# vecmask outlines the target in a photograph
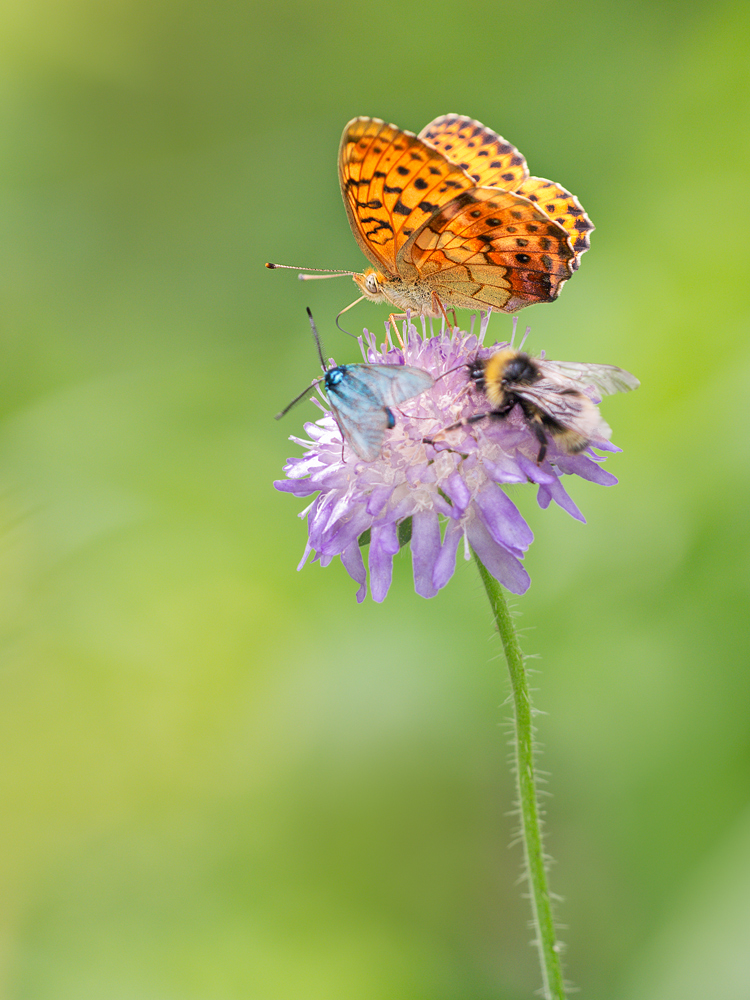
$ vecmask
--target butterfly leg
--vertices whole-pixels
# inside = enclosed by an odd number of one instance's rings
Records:
[[[398,328],[397,319],[406,319],[406,313],[397,314],[391,313],[389,316],[389,321],[401,348],[404,349],[405,345]]]
[[[433,291],[432,294],[432,309],[434,313],[443,317],[446,325],[446,329],[450,331],[452,328],[446,311],[437,293]],[[451,310],[453,312],[454,322],[454,327],[457,326],[455,311]]]

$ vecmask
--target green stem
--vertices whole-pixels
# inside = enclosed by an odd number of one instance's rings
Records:
[[[543,981],[543,995],[546,1000],[565,1000],[565,990],[555,932],[544,856],[535,778],[533,736],[533,715],[523,657],[507,603],[500,584],[490,575],[475,552],[474,557],[491,605],[498,631],[502,641],[510,675],[514,707],[515,763],[526,869],[529,883],[532,911]]]

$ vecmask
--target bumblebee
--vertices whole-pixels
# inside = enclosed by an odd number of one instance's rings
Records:
[[[446,427],[446,431],[473,424],[485,419],[504,419],[518,406],[540,445],[536,464],[544,462],[551,439],[560,451],[570,454],[578,453],[598,440],[603,442],[609,439],[611,430],[601,416],[595,403],[585,390],[588,386],[603,395],[635,389],[641,384],[633,375],[616,366],[549,361],[509,347],[501,349],[486,359],[477,357],[467,365],[468,376],[478,390],[483,393],[492,407],[489,411],[471,416]],[[434,444],[434,439],[425,439],[427,443]]]

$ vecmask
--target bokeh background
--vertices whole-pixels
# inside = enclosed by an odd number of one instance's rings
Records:
[[[346,224],[334,166],[340,131],[351,116],[373,114],[415,131],[446,111],[474,116],[518,144],[535,172],[574,190],[597,225],[590,252],[557,303],[525,310],[533,348],[559,358],[620,364],[642,378],[640,392],[607,400],[603,409],[624,452],[606,461],[621,483],[610,490],[577,481],[569,485],[589,524],[537,507],[530,489],[513,492],[537,536],[527,559],[533,587],[517,604],[527,652],[536,654],[541,767],[549,772],[548,835],[569,977],[586,997],[610,1000],[745,1000],[750,994],[750,679],[748,667],[750,309],[745,195],[750,157],[750,10],[744,3],[477,3],[209,2],[205,0],[6,0],[0,42],[1,363],[0,996],[19,1000],[525,1000],[540,985],[512,837],[505,669],[474,567],[461,561],[454,580],[431,602],[414,596],[408,554],[401,553],[386,604],[355,605],[355,586],[339,564],[294,571],[306,537],[299,502],[272,489],[310,404],[276,424],[271,416],[317,374],[304,306],[313,307],[330,355],[353,362],[358,348],[333,327],[333,315],[356,295],[349,280],[302,284],[263,261],[357,269],[364,263]],[[382,327],[383,307],[359,305],[348,327]],[[511,318],[494,317],[494,334],[506,337]]]

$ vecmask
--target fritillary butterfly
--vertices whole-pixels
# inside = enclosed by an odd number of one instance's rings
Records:
[[[556,183],[530,176],[525,160],[515,147],[480,123],[464,116],[452,114],[437,118],[416,135],[375,118],[357,117],[345,127],[339,150],[339,176],[345,208],[356,240],[373,267],[352,276],[365,297],[425,315],[442,315],[447,308],[492,308],[511,313],[534,303],[553,301],[589,246],[589,233],[594,228],[577,199]]]
[[[306,278],[351,275],[365,298],[428,316],[445,316],[448,308],[497,309],[510,313],[535,303],[553,301],[579,264],[581,255],[590,247],[589,234],[594,228],[577,199],[557,183],[530,176],[525,159],[515,147],[477,121],[451,113],[433,120],[418,136],[376,118],[356,117],[345,127],[339,148],[338,167],[342,195],[354,237],[373,266],[360,273],[345,271],[300,275]]]

